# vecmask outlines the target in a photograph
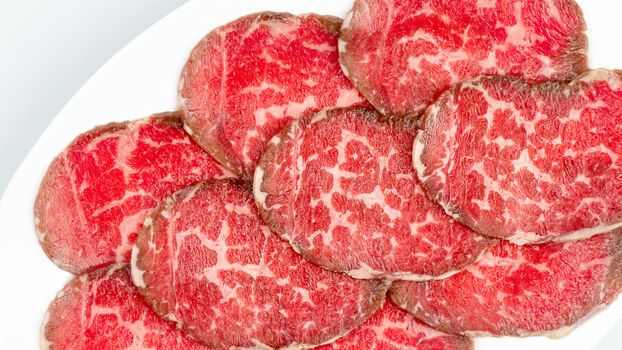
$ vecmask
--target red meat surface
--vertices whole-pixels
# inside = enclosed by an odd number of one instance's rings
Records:
[[[159,315],[175,321],[194,338],[216,348],[278,348],[287,346],[305,348],[326,342],[342,336],[362,323],[382,305],[388,285],[383,281],[354,280],[344,274],[327,271],[304,260],[262,222],[254,203],[250,189],[239,181],[215,180],[202,183],[176,193],[164,201],[152,215],[139,236],[132,258],[132,274],[134,282]]]
[[[379,113],[363,107],[326,110],[294,121],[273,138],[255,173],[254,194],[260,212],[268,224],[307,259],[330,270],[345,272],[357,278],[379,278],[422,280],[446,277],[472,263],[496,241],[477,234],[446,215],[438,204],[428,199],[419,184],[412,166],[412,144],[416,134],[414,123],[405,119],[383,122]]]
[[[510,240],[517,244],[551,241],[571,241],[610,231],[622,225],[622,74],[618,71],[594,70],[585,73],[570,83],[554,83],[530,84],[518,78],[484,77],[460,84],[442,96],[425,114],[422,127],[414,145],[414,165],[425,190],[458,220],[480,233]]]
[[[442,281],[433,281],[421,283],[395,282],[389,294],[395,303],[437,329],[450,333],[474,336],[488,335],[499,336],[523,336],[546,335],[552,337],[559,337],[564,335],[589,314],[611,303],[622,290],[622,236],[618,233],[595,236],[589,239],[570,243],[548,243],[540,245],[518,246],[506,241],[497,245],[479,261],[462,272]]]
[[[408,313],[400,309],[387,300],[382,307],[363,324],[342,338],[331,344],[315,348],[317,350],[473,350],[473,341],[469,338],[461,336],[452,335],[438,331],[418,320]]]
[[[285,13],[263,12],[242,17],[209,33],[193,50],[182,74],[179,91],[186,124],[194,139],[225,166],[244,178],[250,177],[270,138],[291,120],[326,107],[343,107],[366,104],[364,99],[341,72],[338,61],[337,42],[341,20],[335,17],[312,14],[297,16]]]
[[[156,315],[144,301],[137,289],[132,283],[128,266],[124,264],[113,264],[113,265],[89,272],[76,277],[67,284],[50,305],[43,324],[41,348],[47,350],[133,350],[142,349],[165,350],[209,350],[209,348],[187,337],[170,322],[162,319]]]
[[[78,274],[94,267],[104,266],[116,262],[129,262],[132,246],[145,219],[161,199],[180,189],[203,180],[233,176],[204,151],[183,131],[178,113],[165,113],[136,121],[109,124],[95,128],[77,137],[50,165],[40,187],[34,210],[36,228],[41,246],[54,263],[63,269]]]
[[[587,69],[585,23],[579,6],[572,0],[468,0],[455,1],[434,0],[356,0],[352,11],[346,16],[339,39],[340,59],[344,72],[367,99],[383,114],[398,116],[409,114],[419,115],[444,91],[453,84],[481,75],[506,75],[521,76],[534,80],[567,80]]]

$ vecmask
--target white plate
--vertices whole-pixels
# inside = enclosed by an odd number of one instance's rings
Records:
[[[209,1],[195,0],[183,6],[160,21],[129,44],[101,68],[68,103],[43,134],[19,168],[0,202],[0,221],[2,225],[0,240],[0,349],[37,349],[39,345],[39,326],[48,304],[71,276],[55,267],[46,257],[38,245],[32,222],[32,207],[39,183],[50,161],[79,133],[103,123],[132,119],[158,112],[175,109],[177,105],[176,89],[179,72],[190,50],[199,39],[213,28],[248,13],[266,10],[300,13],[311,12],[344,16],[351,6],[352,0],[325,0],[303,1],[281,0],[248,1],[243,0]],[[545,338],[516,339],[512,338],[495,338],[476,339],[477,350],[584,350],[592,348],[622,317],[622,301],[620,297],[614,304],[582,325],[565,338],[555,341]],[[615,61],[622,63],[622,46],[617,44],[620,25],[617,14],[622,12],[622,2],[592,2],[580,1],[588,22],[592,67],[615,68]]]

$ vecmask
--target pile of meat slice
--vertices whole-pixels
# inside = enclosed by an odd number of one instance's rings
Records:
[[[580,8],[571,0],[471,0],[456,2],[425,0],[356,0],[345,20],[315,14],[259,13],[245,16],[210,32],[192,51],[179,81],[180,111],[97,127],[80,135],[49,165],[34,206],[36,231],[44,252],[61,268],[76,275],[50,305],[42,326],[43,349],[412,349],[474,349],[474,336],[563,336],[596,311],[611,303],[622,291],[622,72],[587,68],[586,28]]]

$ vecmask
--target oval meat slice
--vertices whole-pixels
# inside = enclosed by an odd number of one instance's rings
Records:
[[[364,323],[347,335],[331,344],[318,347],[316,350],[473,350],[473,340],[466,337],[448,334],[438,331],[416,319],[410,314],[400,309],[390,302],[385,300],[384,305]]]
[[[339,40],[340,61],[344,72],[367,99],[382,113],[388,116],[419,115],[444,91],[453,84],[481,75],[505,75],[520,76],[539,81],[554,80],[568,80],[587,69],[587,48],[586,27],[580,8],[573,0],[466,0],[458,1],[418,0],[356,0],[353,8],[344,21]]]
[[[185,124],[195,140],[225,166],[244,178],[250,178],[270,138],[291,120],[326,107],[343,107],[366,104],[365,100],[342,73],[338,61],[337,41],[341,20],[335,17],[312,14],[297,16],[286,13],[262,12],[240,18],[211,32],[194,48],[182,73],[179,90]]]
[[[415,124],[407,120],[381,121],[381,115],[370,109],[361,107],[327,110],[294,121],[272,140],[255,173],[254,192],[257,204],[265,221],[307,259],[330,270],[345,272],[356,278],[379,278],[421,280],[447,277],[470,264],[496,242],[477,234],[447,216],[439,205],[427,199],[412,168],[412,143],[416,134]]]
[[[110,124],[97,127],[79,136],[60,154],[53,160],[41,184],[34,208],[35,222],[40,244],[54,263],[64,270],[77,274],[94,267],[104,266],[116,262],[129,262],[131,249],[144,220],[163,198],[180,189],[206,179],[229,177],[233,176],[204,151],[184,132],[178,113],[163,113],[141,120]]]
[[[141,349],[166,350],[209,350],[209,348],[191,339],[178,330],[173,323],[161,319],[145,302],[131,280],[129,267],[125,264],[114,264],[107,267],[95,270],[76,277],[67,284],[50,305],[43,324],[41,348],[47,350],[90,350],[95,349],[118,350]]]
[[[282,347],[307,348],[330,341],[345,334],[362,323],[382,305],[388,285],[384,282],[355,280],[344,274],[330,272],[305,261],[262,222],[254,203],[250,189],[240,182],[215,180],[202,183],[181,191],[166,199],[152,215],[140,235],[132,259],[132,273],[134,281],[145,298],[161,316],[175,321],[194,338],[216,348],[278,348]]]
[[[556,83],[530,84],[518,78],[482,77],[458,85],[443,95],[425,114],[421,131],[414,144],[414,165],[425,190],[458,220],[482,234],[507,239],[517,244],[575,240],[610,231],[622,225],[622,74],[618,71],[596,70],[587,72],[568,84]]]
[[[433,281],[421,283],[395,282],[389,294],[395,303],[437,329],[450,333],[474,336],[528,336],[543,335],[555,338],[566,335],[573,327],[591,313],[611,303],[622,290],[622,231],[611,234],[598,235],[586,240],[569,243],[549,243],[540,245],[518,246],[506,241],[497,245],[479,261],[462,272],[442,281]]]

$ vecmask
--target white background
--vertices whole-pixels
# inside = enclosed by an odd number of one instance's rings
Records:
[[[185,2],[180,0],[0,0],[0,194],[2,193],[16,168],[49,123],[72,96],[100,66],[135,37],[158,20]]]
[[[2,193],[13,173],[38,137],[63,106],[88,78],[116,52],[157,20],[185,2],[184,0],[12,0],[0,0],[0,162],[0,193]],[[602,1],[602,10],[585,13],[590,31],[597,32],[606,30],[622,33],[622,24],[618,18],[622,7],[618,1]],[[622,45],[590,36],[590,45],[593,49],[609,54],[591,58],[592,67],[622,68]],[[595,350],[616,350],[622,348],[622,324],[619,324]],[[0,235],[20,233],[1,231]]]

